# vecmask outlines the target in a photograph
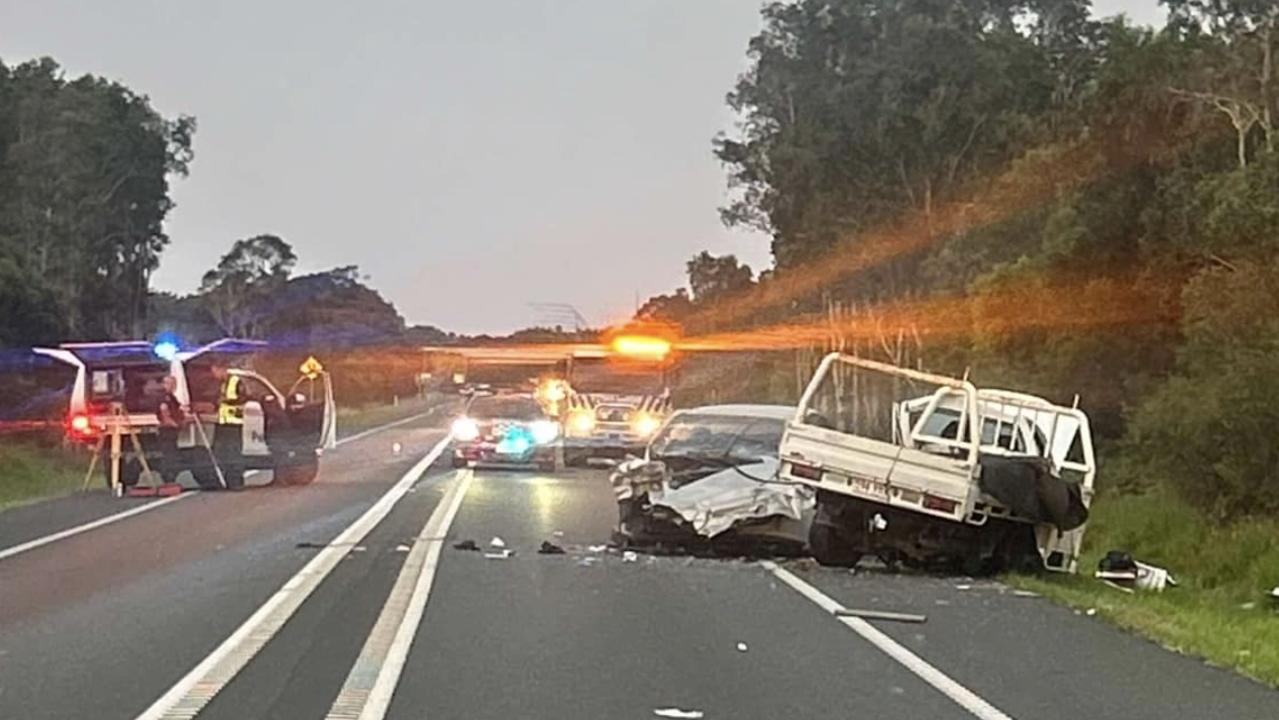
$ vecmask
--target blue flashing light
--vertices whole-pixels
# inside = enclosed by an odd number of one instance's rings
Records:
[[[176,337],[171,333],[163,333],[157,338],[153,348],[153,352],[157,358],[167,361],[172,361],[180,349],[179,343]]]
[[[528,452],[532,448],[534,441],[528,430],[516,427],[518,428],[511,428],[499,442],[497,447],[498,453],[513,455],[522,455]]]

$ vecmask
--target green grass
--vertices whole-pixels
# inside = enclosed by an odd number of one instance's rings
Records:
[[[398,405],[384,404],[375,404],[356,406],[342,406],[339,402],[338,413],[338,423],[339,437],[346,436],[365,430],[429,411],[442,412],[444,408],[452,407],[447,397],[431,395],[426,398],[412,398],[402,399]]]
[[[1142,496],[1100,496],[1093,506],[1078,576],[1009,577],[1010,584],[1038,592],[1078,609],[1096,609],[1098,615],[1171,649],[1228,667],[1273,686],[1279,686],[1279,614],[1265,595],[1279,583],[1279,521],[1270,519],[1218,524],[1208,520],[1186,504],[1165,491],[1154,491]],[[1158,593],[1140,591],[1130,595],[1114,589],[1091,577],[1101,556],[1109,549],[1127,549],[1138,560],[1168,568],[1180,585]]]
[[[88,465],[89,457],[87,453],[80,453],[55,447],[43,447],[25,442],[0,439],[0,509],[72,492],[81,488]]]

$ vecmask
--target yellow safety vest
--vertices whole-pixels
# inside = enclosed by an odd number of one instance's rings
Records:
[[[239,397],[239,387],[240,377],[231,374],[222,385],[220,392],[218,412],[218,423],[226,425],[240,425],[244,422],[242,405],[238,403]]]

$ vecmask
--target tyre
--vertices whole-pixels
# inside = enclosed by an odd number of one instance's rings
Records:
[[[221,488],[221,484],[214,468],[210,466],[191,468],[193,478],[199,487],[204,490],[212,490]]]
[[[274,472],[274,480],[284,485],[293,486],[300,486],[310,484],[318,474],[318,459],[307,462],[275,466]]]
[[[469,465],[465,458],[454,456],[452,459],[452,467],[455,469],[460,469],[465,468]]]
[[[861,558],[861,554],[853,549],[844,541],[838,528],[815,521],[810,528],[809,537],[809,549],[816,561],[823,566],[840,567],[854,567]]]

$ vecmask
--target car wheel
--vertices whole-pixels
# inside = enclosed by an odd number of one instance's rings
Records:
[[[844,541],[838,528],[830,525],[814,522],[810,528],[809,537],[809,547],[810,551],[819,564],[824,566],[841,567],[854,567],[861,558],[861,553],[854,550]]]
[[[455,469],[460,469],[468,467],[468,462],[465,458],[453,456],[452,461],[452,467]]]
[[[211,467],[191,468],[193,478],[199,487],[204,490],[209,490],[220,489],[221,487],[216,471]]]
[[[274,470],[274,479],[281,484],[291,486],[300,486],[310,484],[318,474],[318,460],[313,460],[308,462],[278,465]]]

